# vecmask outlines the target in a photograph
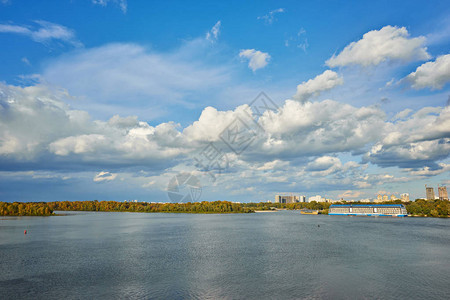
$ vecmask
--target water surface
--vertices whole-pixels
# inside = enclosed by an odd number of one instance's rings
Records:
[[[194,214],[77,212],[66,216],[38,217],[4,217],[0,219],[0,299],[77,299],[84,298],[185,299],[342,299],[349,298],[372,299],[447,299],[450,292],[450,220],[427,218],[387,218],[304,215],[291,211],[273,213],[204,215]],[[29,234],[22,234],[25,228]]]

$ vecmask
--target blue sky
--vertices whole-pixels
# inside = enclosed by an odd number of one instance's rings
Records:
[[[0,5],[0,201],[93,200],[117,200],[168,201],[166,189],[170,179],[185,171],[199,178],[203,187],[202,200],[260,201],[273,199],[276,193],[284,192],[350,199],[374,198],[378,193],[410,193],[412,198],[424,197],[424,185],[450,184],[450,107],[450,8],[446,1],[411,1],[407,3],[387,1],[238,1],[219,2],[185,1],[135,1],[117,0],[29,1],[1,0]],[[249,104],[264,91],[278,107],[260,114]],[[238,151],[224,142],[236,128],[247,134],[248,146]],[[197,161],[212,146],[218,151],[224,163],[201,168]]]

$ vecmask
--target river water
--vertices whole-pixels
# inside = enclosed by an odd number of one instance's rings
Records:
[[[347,217],[319,215],[302,215],[293,211],[247,214],[193,214],[74,212],[63,216],[41,217],[0,217],[0,299],[118,299],[382,299],[448,299],[450,292],[450,219],[417,218]]]

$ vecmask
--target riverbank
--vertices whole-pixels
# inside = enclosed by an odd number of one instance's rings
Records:
[[[189,203],[158,203],[136,202],[98,201],[65,201],[43,202],[0,202],[0,216],[49,216],[54,215],[53,211],[92,211],[115,212],[165,213],[182,213],[205,214],[222,214],[274,212],[282,210],[317,210],[321,214],[328,214],[328,209],[331,204],[323,202],[319,203],[315,202],[305,203],[270,203],[266,202],[254,203],[235,203],[227,201],[216,201],[210,202],[206,201]],[[450,210],[450,202],[447,200],[427,200],[419,199],[414,202],[388,201],[382,204],[404,204],[409,215],[416,217],[431,217],[448,218]],[[338,204],[366,204],[368,203],[350,202],[342,202]]]

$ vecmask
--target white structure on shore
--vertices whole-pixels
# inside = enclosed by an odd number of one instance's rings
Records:
[[[409,193],[402,193],[400,196],[401,200],[404,202],[409,202],[410,200],[410,198]]]

